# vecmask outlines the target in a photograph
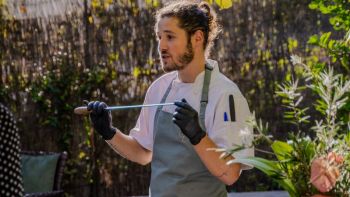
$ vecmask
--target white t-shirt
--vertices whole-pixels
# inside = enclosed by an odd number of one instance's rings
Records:
[[[207,134],[216,144],[219,148],[233,148],[237,145],[241,145],[242,141],[240,133],[243,130],[252,134],[252,128],[246,124],[246,120],[251,114],[246,100],[241,93],[237,85],[226,77],[220,72],[216,61],[210,60],[206,61],[213,67],[209,89],[208,100],[205,116],[205,125]],[[145,97],[144,104],[149,104],[160,103],[163,96],[170,83],[172,83],[170,92],[165,102],[171,102],[180,101],[183,97],[199,113],[202,88],[204,79],[204,71],[199,74],[193,83],[184,83],[180,81],[177,76],[177,71],[165,74],[152,83],[147,92]],[[130,135],[141,145],[145,148],[151,151],[153,150],[153,137],[154,119],[157,107],[144,107],[141,111],[135,127],[130,131]],[[241,158],[254,156],[254,148],[240,150],[232,155],[236,158]],[[233,95],[235,108],[236,120],[232,122],[230,117],[229,96]],[[176,106],[172,105],[170,106],[163,106],[163,111],[174,113]],[[245,165],[243,169],[248,168]]]

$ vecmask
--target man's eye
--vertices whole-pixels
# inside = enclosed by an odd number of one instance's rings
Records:
[[[170,35],[167,36],[168,40],[170,40],[174,38],[174,37]]]

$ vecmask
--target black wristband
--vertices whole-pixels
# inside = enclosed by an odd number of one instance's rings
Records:
[[[113,138],[116,132],[116,128],[112,127],[108,130],[110,131],[104,132],[103,139],[105,140],[109,140]]]
[[[206,136],[206,132],[205,132],[202,130],[200,130],[194,137],[190,139],[190,141],[192,145],[196,145]]]

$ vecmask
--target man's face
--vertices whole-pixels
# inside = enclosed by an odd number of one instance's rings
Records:
[[[158,50],[161,60],[162,67],[165,72],[168,72],[176,70],[182,70],[193,60],[194,54],[191,42],[189,42],[185,30],[181,29],[178,25],[178,19],[171,17],[164,17],[158,22],[157,27]]]

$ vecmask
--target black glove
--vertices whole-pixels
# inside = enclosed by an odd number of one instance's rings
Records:
[[[197,145],[201,140],[203,138],[206,136],[206,132],[202,130],[202,129],[199,124],[198,114],[197,111],[190,106],[185,99],[183,99],[179,102],[174,102],[177,107],[173,115],[173,119],[172,119],[175,124],[177,124],[183,133],[185,135],[188,137],[192,145]]]
[[[94,129],[105,139],[103,140],[108,140],[112,139],[116,132],[116,130],[112,125],[112,119],[111,112],[105,108],[107,108],[107,105],[103,102],[97,101],[88,102],[87,109],[92,112],[90,114],[90,119],[92,122]]]

